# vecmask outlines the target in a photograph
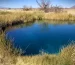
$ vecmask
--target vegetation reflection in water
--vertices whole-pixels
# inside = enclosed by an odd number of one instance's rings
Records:
[[[74,36],[75,30],[75,25],[73,24],[62,24],[64,23],[60,24],[51,24],[53,23],[50,24],[46,22],[47,23],[43,22],[37,22],[37,21],[34,23],[30,23],[26,25],[26,23],[23,27],[23,24],[21,27],[23,28],[19,28],[11,30],[10,30],[6,32],[8,40],[9,39],[14,39],[14,41],[13,42],[15,47],[23,49],[24,52],[25,50],[25,54],[27,55],[36,54],[40,54],[38,53],[42,50],[45,52],[51,53],[55,53],[59,52],[60,48],[61,48],[65,45],[68,45],[71,41],[75,40],[75,34]]]

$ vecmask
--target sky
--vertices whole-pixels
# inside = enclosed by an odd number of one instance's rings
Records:
[[[0,7],[4,7],[15,8],[21,8],[25,5],[30,7],[30,6],[34,8],[37,8],[38,6],[36,2],[36,0],[0,0]],[[51,1],[51,5],[55,6],[56,5],[63,7],[67,7],[67,8],[71,7],[75,5],[75,0],[49,0]],[[37,0],[39,1],[41,0]]]

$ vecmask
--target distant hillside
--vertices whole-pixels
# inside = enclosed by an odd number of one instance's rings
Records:
[[[74,8],[75,10],[75,5],[70,8]]]

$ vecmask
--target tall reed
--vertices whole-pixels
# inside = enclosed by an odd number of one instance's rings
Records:
[[[0,37],[0,65],[75,65],[75,42],[71,42],[71,44],[67,46],[62,48],[58,54],[52,54],[44,53],[44,52],[37,55],[29,56],[23,56],[16,54],[17,51],[14,52],[14,49],[12,45],[8,40],[8,43],[6,39],[5,41],[4,34],[1,34]]]

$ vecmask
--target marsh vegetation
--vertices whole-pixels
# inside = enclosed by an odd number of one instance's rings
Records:
[[[66,46],[68,47],[63,47],[58,54],[50,54],[42,52],[40,54],[32,56],[22,56],[18,54],[15,54],[15,50],[14,50],[12,46],[11,48],[11,42],[8,41],[7,43],[7,39],[6,41],[3,34],[1,35],[0,36],[0,65],[51,65],[49,64],[54,65],[75,65],[75,42],[71,42],[70,45]]]
[[[0,65],[75,65],[75,43],[74,41],[70,43],[70,45],[65,46],[67,47],[60,48],[62,49],[58,52],[60,53],[55,54],[51,54],[43,52],[40,53],[36,55],[24,56],[22,55],[23,51],[20,49],[18,49],[14,48],[14,44],[13,46],[12,41],[9,40],[9,41],[6,39],[4,34],[6,27],[15,26],[13,25],[22,24],[26,24],[35,22],[37,20],[43,20],[47,23],[59,24],[57,23],[61,24],[65,23],[66,24],[74,24],[75,22],[75,12],[74,14],[75,9],[71,10],[63,9],[63,11],[62,12],[58,12],[58,10],[57,9],[53,9],[55,10],[54,12],[50,12],[45,9],[45,8],[44,6],[42,11],[42,7],[41,10],[28,10],[27,8],[27,11],[23,10],[4,10],[6,11],[2,10],[0,12],[0,33],[1,31],[0,36]],[[47,22],[44,20],[48,20]]]
[[[26,23],[30,22],[34,22],[36,20],[51,20],[48,22],[55,21],[59,21],[59,24],[61,22],[62,24],[63,21],[67,21],[67,23],[70,23],[75,21],[75,15],[74,15],[70,13],[62,12],[58,13],[52,12],[45,13],[44,11],[15,11],[12,10],[8,11],[0,11],[0,27],[5,27],[17,24]],[[70,21],[72,22],[69,22]]]

